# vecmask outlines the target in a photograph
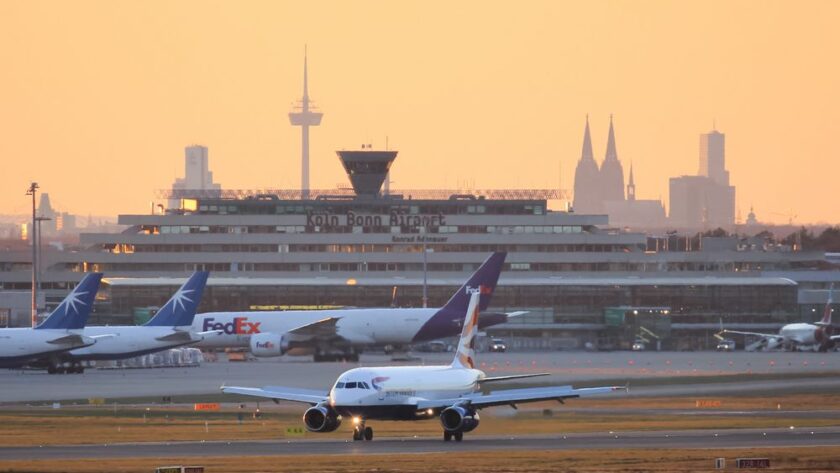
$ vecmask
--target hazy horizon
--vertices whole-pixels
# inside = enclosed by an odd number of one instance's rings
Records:
[[[303,48],[308,44],[310,95],[324,115],[322,125],[311,130],[311,187],[328,189],[347,182],[334,150],[368,143],[401,151],[393,169],[393,188],[441,188],[469,180],[479,188],[556,188],[571,189],[588,113],[596,159],[603,160],[610,113],[614,114],[618,152],[626,175],[633,164],[638,198],[668,200],[668,177],[698,173],[698,136],[715,127],[726,135],[727,163],[742,221],[753,205],[760,221],[784,224],[794,215],[793,224],[840,222],[832,200],[840,167],[840,140],[835,139],[840,121],[840,69],[833,58],[840,34],[834,23],[840,16],[840,2],[721,1],[685,2],[644,1],[556,2],[492,5],[482,2],[246,2],[8,1],[0,3],[0,59],[6,72],[0,76],[0,151],[5,169],[0,180],[1,214],[27,213],[26,187],[34,179],[53,200],[53,206],[82,216],[147,212],[156,189],[169,188],[176,177],[183,177],[183,147],[192,144],[208,145],[211,171],[224,188],[298,188],[300,172],[300,130],[289,125],[287,114],[302,92]]]

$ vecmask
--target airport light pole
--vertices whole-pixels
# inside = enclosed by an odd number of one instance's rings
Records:
[[[32,195],[32,223],[30,231],[30,239],[32,246],[32,287],[31,292],[32,296],[31,303],[31,325],[34,327],[37,323],[37,274],[36,270],[37,266],[36,221],[36,194],[39,187],[36,182],[32,182],[25,195]]]
[[[37,236],[36,240],[37,246],[37,263],[35,269],[35,275],[36,287],[40,288],[41,278],[40,273],[41,267],[43,263],[42,240],[42,231],[41,224],[43,221],[47,221],[52,220],[52,218],[41,216],[39,216],[35,219],[37,223]],[[37,314],[37,298],[36,300],[36,316]]]
[[[419,228],[422,241],[423,265],[423,289],[422,300],[423,308],[427,308],[428,304],[427,285],[427,250],[425,238],[426,227],[424,226]]]

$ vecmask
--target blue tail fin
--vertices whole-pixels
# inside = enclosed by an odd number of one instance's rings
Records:
[[[71,293],[67,295],[58,307],[42,323],[35,327],[35,329],[82,329],[86,324],[102,277],[102,273],[88,273],[76,286]]]
[[[506,257],[506,252],[496,252],[486,259],[485,261],[462,287],[453,295],[443,308],[448,310],[459,311],[462,315],[465,314],[469,304],[472,291],[476,289],[480,290],[479,310],[483,311],[487,310],[498,280],[503,265]]]
[[[480,311],[484,311],[489,305],[506,257],[506,252],[496,252],[491,255],[453,295],[446,304],[425,323],[414,337],[415,342],[431,340],[438,338],[457,335],[460,331],[459,325],[464,321],[472,293],[479,290],[480,295],[478,307]]]
[[[194,316],[201,299],[202,294],[208,277],[209,272],[195,272],[178,290],[145,326],[187,326],[192,325]]]

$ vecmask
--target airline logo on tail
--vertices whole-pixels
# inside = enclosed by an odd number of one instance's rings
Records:
[[[474,368],[475,340],[478,326],[479,312],[479,300],[481,292],[480,289],[471,291],[470,301],[456,356],[455,364],[465,368]]]

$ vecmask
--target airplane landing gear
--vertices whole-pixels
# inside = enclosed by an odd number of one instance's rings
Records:
[[[365,427],[364,420],[362,420],[354,427],[353,436],[353,441],[359,441],[361,440],[370,441],[373,439],[373,429],[370,427]]]
[[[444,431],[443,438],[444,441],[447,442],[451,441],[454,437],[455,442],[461,442],[463,439],[463,432],[452,432]]]

